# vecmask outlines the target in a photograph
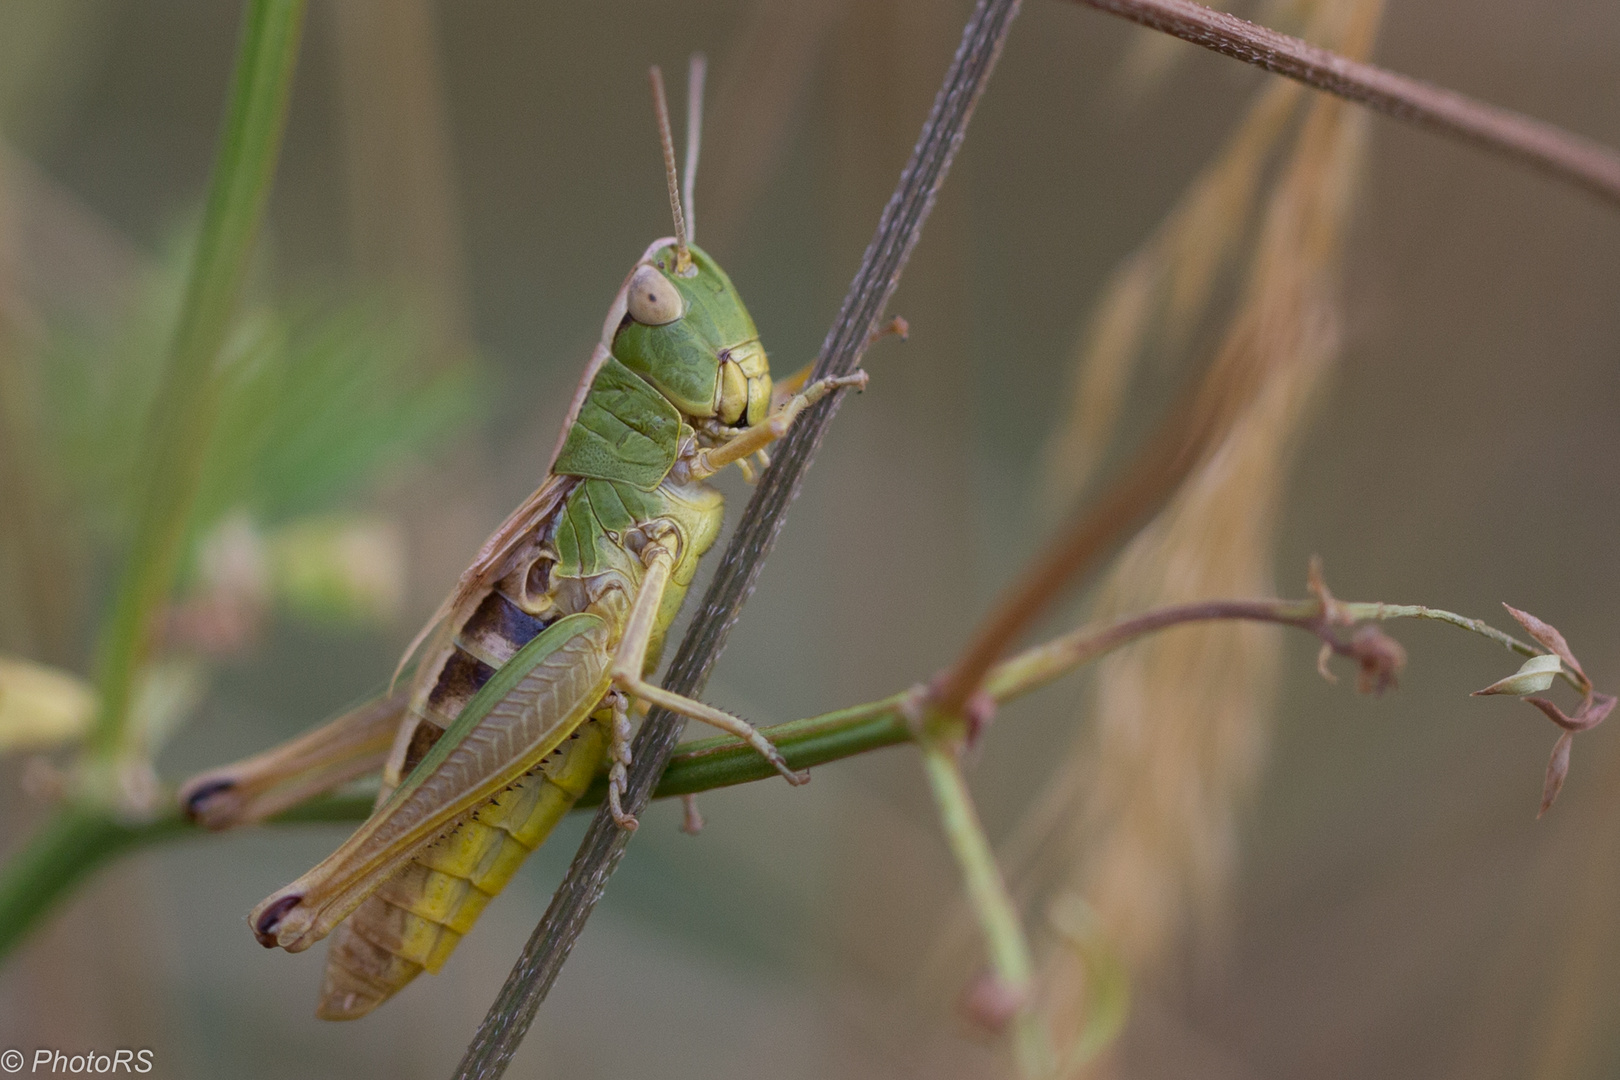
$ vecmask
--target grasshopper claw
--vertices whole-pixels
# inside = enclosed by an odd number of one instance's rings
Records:
[[[621,788],[610,781],[608,798],[610,811],[617,826],[626,832],[635,832],[639,826],[639,821],[635,816],[624,811],[621,804]]]

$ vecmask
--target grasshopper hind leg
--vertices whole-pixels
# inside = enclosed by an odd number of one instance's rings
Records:
[[[179,798],[184,814],[206,828],[219,830],[258,822],[305,800],[381,768],[409,703],[406,690],[379,697],[289,742],[239,762],[197,775],[180,787]]]
[[[793,785],[808,783],[809,771],[795,771],[789,767],[778,748],[747,721],[693,699],[670,692],[646,682],[642,675],[646,662],[651,630],[669,580],[675,556],[675,537],[667,534],[647,544],[642,556],[647,568],[612,663],[611,675],[615,688],[649,704],[710,725],[744,740]]]
[[[622,800],[627,788],[627,770],[632,761],[630,748],[631,728],[629,717],[629,697],[616,689],[609,692],[607,699],[611,709],[610,729],[608,799],[611,813],[619,827],[627,831],[633,831],[639,826],[636,817],[623,811]]]

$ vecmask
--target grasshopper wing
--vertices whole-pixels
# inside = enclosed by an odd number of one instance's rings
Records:
[[[407,647],[395,671],[395,680],[438,629],[461,624],[485,590],[506,575],[537,538],[545,524],[577,482],[577,478],[551,473],[568,433],[577,419],[597,373],[610,354],[607,346],[599,343],[576,389],[542,483],[487,539],[469,566],[462,572],[455,586]]]
[[[423,653],[423,647],[434,635],[464,622],[487,589],[507,574],[531,545],[535,543],[545,524],[577,483],[579,478],[549,473],[540,487],[526,499],[486,541],[469,567],[462,572],[455,586],[406,648],[394,672],[395,681],[413,659]]]
[[[597,614],[579,613],[559,620],[530,642],[491,678],[382,806],[339,849],[298,880],[267,898],[249,916],[260,943],[298,952],[324,937],[409,859],[455,827],[466,816],[536,767],[590,716],[610,686],[611,626]]]

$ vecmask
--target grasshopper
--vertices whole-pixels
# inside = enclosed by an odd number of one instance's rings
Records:
[[[491,536],[400,662],[418,661],[407,684],[276,749],[191,779],[179,792],[185,812],[208,827],[221,828],[262,820],[294,803],[381,768],[381,787],[372,816],[327,859],[253,908],[248,923],[261,944],[297,952],[332,934],[317,1017],[348,1020],[365,1015],[424,970],[436,973],[483,910],[606,764],[611,812],[623,829],[637,824],[623,809],[633,701],[666,708],[745,739],[793,784],[807,782],[748,721],[646,682],[699,564],[720,530],[724,499],[704,481],[728,465],[750,468],[809,405],[843,386],[865,386],[865,374],[774,387],[755,325],[726,273],[694,243],[688,231],[702,68],[694,62],[683,199],[661,80],[656,67],[651,75],[676,235],[655,240],[635,263],[609,309],[601,338],[576,390],[543,483]]]

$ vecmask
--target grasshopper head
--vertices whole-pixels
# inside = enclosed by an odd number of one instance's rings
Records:
[[[618,360],[650,382],[687,417],[717,419],[724,425],[742,427],[764,420],[772,393],[768,362],[753,321],[727,274],[696,245],[689,246],[689,263],[684,274],[679,271],[676,244],[655,245],[632,273],[626,289],[625,311],[612,340],[612,352]]]

